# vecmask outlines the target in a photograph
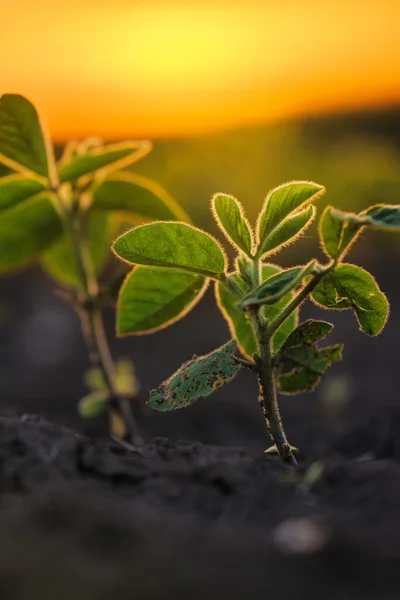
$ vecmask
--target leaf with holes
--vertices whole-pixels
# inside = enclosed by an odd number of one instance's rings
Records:
[[[127,277],[120,291],[117,307],[117,331],[119,336],[147,333],[153,332],[170,325],[183,317],[194,307],[204,294],[209,280],[203,276],[173,269],[144,267],[137,266]]]
[[[211,277],[220,278],[226,270],[226,257],[219,243],[210,235],[186,223],[172,222],[158,222],[140,226],[124,234],[117,239],[113,246],[114,253],[127,262],[143,265],[178,268]]]
[[[204,356],[199,357],[195,356],[189,361],[181,366],[179,370],[157,388],[150,393],[149,406],[154,409],[161,411],[168,411],[189,406],[201,397],[207,397],[220,387],[233,380],[241,369],[241,365],[233,358],[237,343],[233,340],[223,346]]]
[[[333,325],[325,321],[307,320],[299,325],[287,338],[283,347],[285,349],[301,345],[311,345],[327,336],[333,330]]]
[[[379,288],[373,276],[362,268],[354,265],[344,263],[339,265],[332,271],[327,273],[311,294],[312,298],[317,304],[330,309],[338,309],[351,308],[355,313],[361,330],[367,334],[373,336],[378,335],[382,330],[387,320],[389,309],[387,298]]]
[[[250,225],[244,213],[244,209],[237,199],[231,196],[224,194],[216,194],[212,199],[211,205],[213,214],[216,221],[229,241],[237,248],[249,256],[251,256],[253,243],[253,237]]]

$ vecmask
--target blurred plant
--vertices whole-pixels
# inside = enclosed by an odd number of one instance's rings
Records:
[[[343,263],[343,259],[363,228],[400,229],[400,206],[376,205],[358,214],[345,213],[328,206],[321,217],[319,230],[322,246],[329,260],[324,266],[312,259],[308,264],[284,270],[265,260],[302,235],[315,217],[316,212],[314,203],[325,191],[324,187],[311,182],[298,181],[284,184],[269,193],[258,218],[255,235],[240,203],[231,196],[217,193],[212,200],[212,212],[220,228],[237,252],[233,272],[228,271],[227,258],[219,242],[208,234],[188,224],[176,222],[158,222],[140,226],[120,236],[113,245],[114,252],[123,260],[137,265],[120,293],[117,311],[119,333],[137,333],[162,327],[185,314],[201,296],[210,279],[215,280],[216,299],[234,339],[206,356],[195,356],[150,394],[149,405],[156,410],[167,411],[188,406],[201,397],[205,397],[234,378],[243,366],[257,374],[265,421],[274,444],[267,452],[276,452],[284,459],[295,464],[294,449],[288,442],[281,421],[277,400],[277,387],[284,394],[294,394],[314,389],[329,366],[342,358],[342,344],[319,348],[316,343],[329,334],[334,326],[324,321],[309,320],[298,325],[299,306],[309,297],[319,305],[329,309],[349,309],[354,311],[361,330],[372,336],[380,334],[388,315],[388,302],[370,273],[355,265]],[[143,301],[155,291],[156,305],[151,307]],[[242,356],[235,355],[238,346]]]
[[[19,95],[6,94],[0,100],[0,162],[8,167],[8,173],[0,179],[0,272],[4,273],[24,266],[34,260],[38,260],[46,271],[60,284],[70,289],[64,295],[73,301],[81,316],[82,325],[97,378],[93,393],[80,402],[80,413],[85,416],[91,416],[109,408],[111,432],[136,443],[141,439],[131,408],[130,398],[138,393],[133,371],[126,363],[116,371],[105,336],[101,313],[102,306],[113,298],[122,280],[122,273],[101,287],[98,279],[111,255],[110,248],[112,239],[129,224],[157,219],[186,219],[186,215],[166,192],[154,181],[121,170],[147,155],[153,149],[149,141],[130,141],[108,145],[96,138],[90,138],[82,142],[71,141],[66,146],[60,162],[56,162],[52,144],[45,132],[35,107],[25,98]]]

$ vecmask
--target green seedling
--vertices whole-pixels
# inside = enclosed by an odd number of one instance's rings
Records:
[[[250,369],[258,377],[261,405],[273,445],[267,452],[276,452],[284,459],[295,464],[295,448],[290,445],[284,432],[277,401],[277,390],[284,394],[295,394],[314,389],[327,369],[342,356],[342,344],[320,347],[318,343],[329,334],[333,327],[329,322],[312,320],[298,324],[299,307],[309,297],[323,308],[353,311],[363,332],[372,336],[380,334],[388,315],[388,302],[372,275],[360,267],[342,261],[359,234],[365,227],[400,230],[400,207],[381,205],[372,207],[357,215],[345,213],[328,206],[321,217],[319,231],[323,249],[328,258],[326,265],[312,259],[308,264],[285,269],[269,262],[271,256],[303,234],[316,216],[315,203],[326,191],[322,186],[311,182],[295,181],[280,186],[268,194],[253,231],[239,202],[233,197],[217,193],[212,200],[212,212],[217,223],[237,252],[233,270],[229,271],[226,253],[215,238],[201,230],[182,222],[157,222],[138,227],[120,236],[113,245],[114,253],[123,260],[136,265],[120,292],[117,310],[118,330],[123,334],[151,331],[165,326],[186,314],[201,297],[210,280],[214,280],[217,303],[228,324],[233,340],[205,356],[194,357],[150,394],[149,405],[158,411],[168,411],[187,406],[232,380],[242,368]]]
[[[110,256],[111,241],[120,233],[135,223],[161,219],[170,220],[185,220],[186,216],[169,195],[154,181],[123,170],[148,154],[153,149],[149,141],[129,141],[107,145],[97,138],[91,138],[80,142],[72,141],[67,144],[60,160],[56,161],[53,146],[33,105],[25,97],[9,94],[0,98],[0,159],[5,174],[0,180],[0,273],[6,273],[36,261],[67,291],[62,294],[72,300],[79,312],[92,363],[97,377],[97,384],[93,386],[93,371],[89,377],[91,394],[80,401],[79,409],[82,416],[95,416],[108,409],[112,433],[138,443],[140,436],[132,413],[130,399],[138,393],[132,369],[126,366],[115,368],[104,332],[101,310],[103,305],[113,299],[119,288],[121,277],[98,283]]]

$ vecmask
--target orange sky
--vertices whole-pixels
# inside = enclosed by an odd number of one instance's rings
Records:
[[[55,138],[60,139],[97,134],[110,138],[191,134],[250,123],[259,123],[298,114],[400,102],[400,0],[184,0],[1,0],[0,92],[23,93],[40,106]]]

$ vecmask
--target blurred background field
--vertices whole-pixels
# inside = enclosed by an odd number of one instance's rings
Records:
[[[354,212],[375,203],[400,204],[400,77],[398,68],[400,51],[395,25],[400,9],[395,1],[334,3],[254,2],[148,2],[131,6],[129,2],[71,3],[69,9],[40,0],[34,11],[22,0],[14,4],[27,10],[21,19],[25,46],[31,44],[32,52],[24,55],[23,48],[15,47],[14,66],[0,66],[0,92],[26,93],[34,103],[38,99],[59,147],[69,137],[99,134],[110,140],[146,136],[154,138],[154,151],[133,170],[158,180],[186,210],[194,223],[222,238],[211,218],[209,207],[211,195],[220,191],[239,197],[253,223],[269,188],[291,179],[311,179],[326,186],[328,192],[317,208],[330,204]],[[36,267],[0,278],[0,392],[3,409],[11,413],[33,412],[81,429],[106,431],[102,423],[81,422],[76,415],[76,402],[84,394],[83,372],[89,366],[75,313],[56,294],[52,282]],[[301,446],[323,445],[326,430],[345,428],[362,409],[364,419],[380,405],[399,405],[398,347],[400,336],[400,236],[368,232],[353,249],[348,259],[372,271],[388,297],[393,309],[387,329],[377,340],[362,336],[352,314],[323,313],[310,304],[304,307],[303,316],[321,316],[337,324],[333,339],[345,342],[344,361],[333,368],[315,394],[282,400],[289,435]],[[227,327],[215,307],[211,291],[186,319],[154,335],[115,340],[112,310],[105,313],[114,355],[133,358],[145,400],[147,393],[194,353],[206,353],[228,338]],[[251,375],[244,373],[235,383],[188,410],[171,415],[143,414],[142,419],[150,435],[168,435],[215,443],[265,445],[264,427],[254,397],[256,390]],[[314,223],[302,240],[276,257],[281,264],[294,265],[321,255]],[[68,52],[61,49],[65,34],[61,26],[70,17],[77,29]],[[122,22],[130,8],[136,16],[137,46]],[[35,40],[28,16],[42,19],[44,39]],[[10,25],[18,26],[16,7],[7,6],[5,15]],[[55,29],[48,32],[45,26],[51,17]],[[16,45],[7,31],[9,45]]]

